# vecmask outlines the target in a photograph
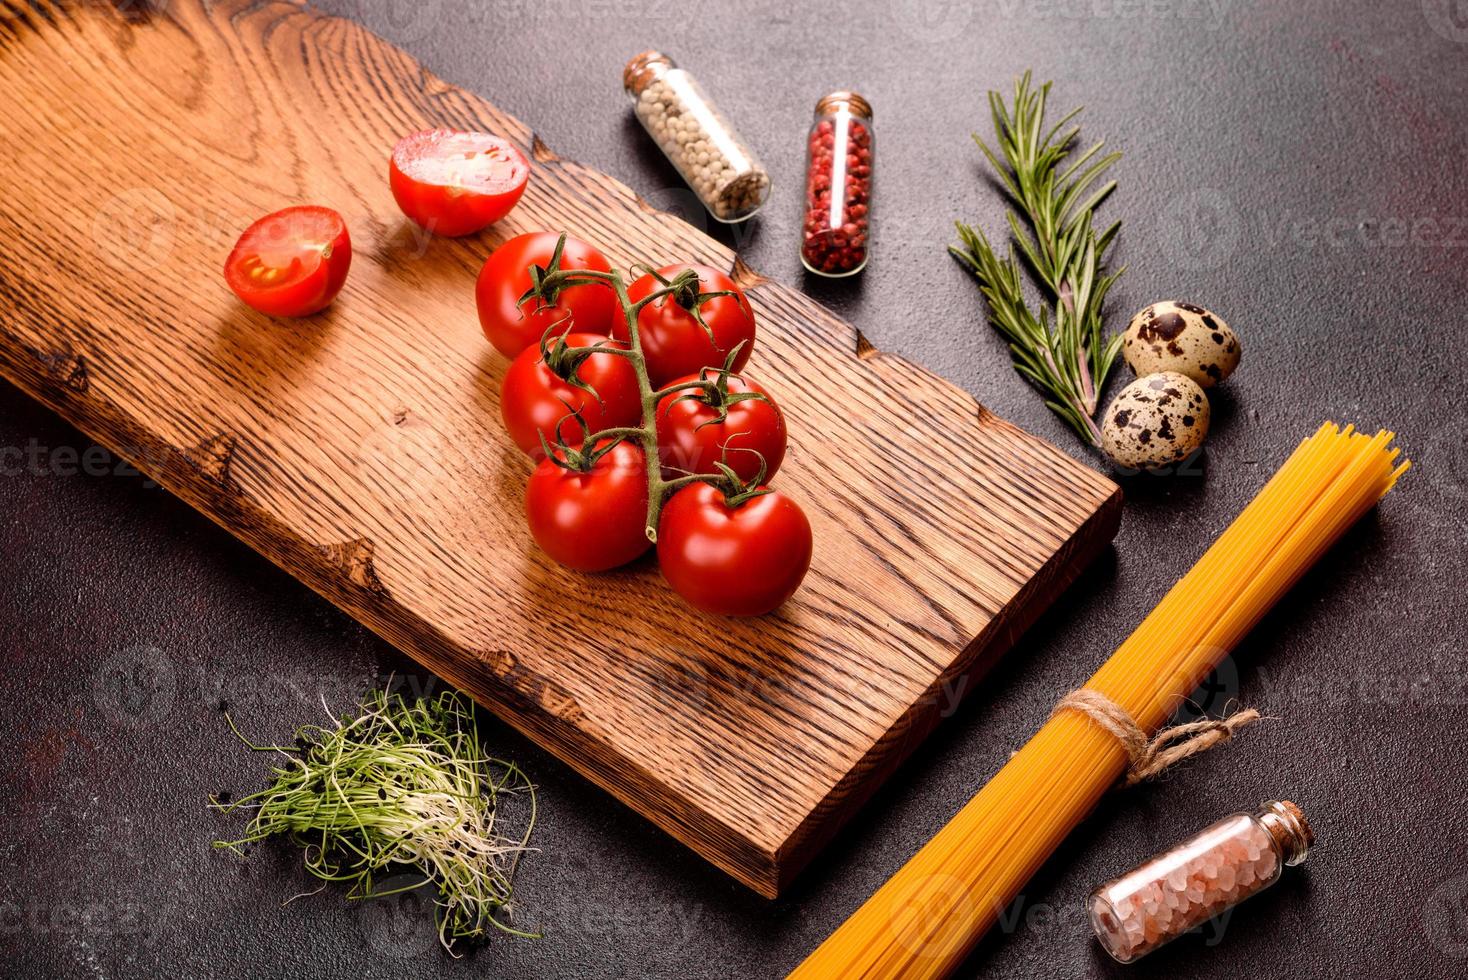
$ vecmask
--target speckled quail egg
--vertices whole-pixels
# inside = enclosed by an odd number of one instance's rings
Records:
[[[1161,371],[1183,373],[1205,389],[1226,379],[1238,365],[1242,349],[1236,335],[1222,319],[1204,308],[1180,301],[1162,301],[1146,307],[1133,317],[1124,334],[1122,354],[1129,365],[1139,377]]]
[[[1117,465],[1129,469],[1155,469],[1179,462],[1201,447],[1209,429],[1210,407],[1202,388],[1186,375],[1169,371],[1146,375],[1127,385],[1108,406],[1102,417],[1102,449]]]

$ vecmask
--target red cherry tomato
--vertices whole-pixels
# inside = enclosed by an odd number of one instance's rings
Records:
[[[756,330],[753,312],[743,293],[727,274],[707,266],[691,264],[664,267],[657,272],[668,281],[687,268],[698,272],[697,291],[705,293],[727,291],[733,294],[709,299],[697,308],[712,334],[712,339],[689,311],[694,305],[693,291],[661,297],[643,308],[638,315],[639,337],[652,383],[659,388],[671,379],[693,374],[705,367],[722,367],[730,351],[744,342],[731,369],[738,370],[747,362],[753,350]],[[635,281],[628,289],[628,298],[635,303],[666,286],[649,273]],[[612,326],[611,335],[621,340],[629,340],[625,322],[619,316]]]
[[[696,608],[719,615],[752,616],[772,611],[795,593],[809,568],[813,547],[811,526],[796,502],[777,491],[754,497],[731,509],[721,489],[697,482],[675,493],[662,508],[658,538],[658,555],[662,572],[672,588]]]
[[[717,421],[723,395],[691,389],[667,394],[658,405],[656,421],[662,465],[670,472],[719,474],[716,463],[722,461],[731,467],[743,482],[759,478],[760,460],[750,449],[760,453],[764,460],[764,480],[774,476],[782,463],[786,447],[786,430],[782,413],[760,385],[731,374],[725,385],[728,394],[758,393],[766,400],[747,398],[726,405],[727,413],[723,421]],[[720,372],[709,369],[674,382],[674,386],[701,379],[717,382]]]
[[[477,280],[476,297],[480,321],[487,338],[502,353],[511,358],[538,343],[552,325],[560,332],[569,327],[578,333],[609,335],[618,304],[611,287],[600,283],[571,286],[561,291],[548,303],[536,298],[522,307],[517,302],[531,287],[530,267],[550,265],[559,236],[548,232],[522,234],[504,243],[489,256]],[[559,263],[559,268],[609,272],[611,264],[600,251],[586,243],[568,236]]]
[[[300,206],[283,209],[258,220],[242,234],[227,259],[224,274],[231,289],[245,303],[260,312],[279,317],[302,317],[318,312],[330,304],[345,283],[351,262],[352,250],[347,226],[338,212],[318,206]]]
[[[628,563],[646,552],[652,544],[646,536],[648,482],[643,450],[623,441],[595,461],[585,473],[566,469],[550,458],[541,461],[529,479],[526,497],[526,513],[530,532],[539,546],[558,562],[580,571],[602,571]],[[557,459],[566,460],[566,453],[558,449],[555,453]]]
[[[453,237],[471,234],[506,216],[519,200],[528,182],[530,167],[522,153],[510,141],[485,133],[436,129],[410,134],[398,142],[390,159],[390,187],[399,206],[409,218],[432,233]]]
[[[520,449],[535,456],[542,455],[541,434],[554,445],[558,432],[564,442],[575,445],[582,439],[582,430],[570,413],[577,408],[592,433],[604,428],[638,425],[642,415],[641,396],[636,372],[628,358],[608,353],[591,354],[575,369],[575,376],[595,390],[595,395],[568,382],[547,364],[538,345],[524,350],[510,365],[501,387],[501,414],[508,433]],[[553,339],[548,346],[553,362],[563,348],[601,346],[626,349],[624,344],[599,335],[575,333]]]

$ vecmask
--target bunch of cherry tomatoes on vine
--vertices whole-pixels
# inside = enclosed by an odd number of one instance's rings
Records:
[[[512,237],[489,256],[477,280],[478,317],[488,341],[510,361],[500,391],[501,418],[512,441],[536,461],[526,489],[525,510],[531,537],[556,562],[584,572],[602,572],[631,563],[654,547],[666,581],[692,605],[717,615],[758,615],[773,610],[796,592],[810,565],[813,538],[807,517],[792,499],[768,485],[786,457],[786,421],[770,393],[742,372],[756,345],[755,313],[739,285],[722,270],[694,263],[637,269],[629,283],[594,245],[552,231]],[[394,197],[407,216],[428,231],[445,236],[472,235],[508,214],[525,192],[530,166],[514,144],[489,134],[433,129],[405,137],[393,151],[388,174]],[[244,303],[272,316],[308,316],[329,306],[346,281],[352,254],[347,226],[337,211],[306,205],[262,217],[244,233],[226,261],[225,279]]]

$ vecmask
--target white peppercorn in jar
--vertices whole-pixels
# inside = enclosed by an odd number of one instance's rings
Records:
[[[726,120],[711,103],[692,76],[659,51],[645,51],[629,61],[624,70],[624,88],[633,100],[636,116],[714,218],[727,224],[747,220],[764,205],[770,190],[770,176]]]
[[[1304,861],[1313,842],[1313,833],[1301,810],[1288,800],[1265,803],[1257,813],[1234,813],[1171,849],[1096,889],[1087,901],[1091,924],[1104,949],[1117,961],[1129,964],[1273,884],[1280,876],[1283,867]]]

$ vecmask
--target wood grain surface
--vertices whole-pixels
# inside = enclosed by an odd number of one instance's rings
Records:
[[[1108,480],[986,412],[966,393],[864,343],[853,329],[795,290],[758,278],[722,246],[674,217],[652,210],[616,180],[554,155],[520,121],[430,75],[407,55],[356,26],[288,3],[171,1],[163,6],[2,1],[0,5],[0,78],[7,192],[0,199],[0,372],[352,615],[455,684],[740,881],[772,897],[972,683],[1117,530],[1121,494]],[[776,614],[745,622],[701,616],[668,591],[651,559],[609,575],[566,574],[536,551],[523,525],[523,484],[531,468],[499,428],[497,395],[505,364],[480,336],[471,287],[485,255],[508,236],[542,228],[565,230],[601,245],[617,265],[695,260],[731,269],[748,290],[761,330],[748,371],[776,395],[790,419],[791,452],[777,482],[807,509],[818,545],[804,589]],[[402,133],[437,125],[488,130],[515,140],[536,162],[521,206],[496,228],[470,240],[427,240],[398,213],[385,180],[387,152]],[[347,217],[356,250],[350,281],[332,309],[306,321],[273,321],[238,304],[219,273],[233,238],[256,217],[295,202],[330,205]],[[834,412],[820,393],[834,388],[858,408]]]

